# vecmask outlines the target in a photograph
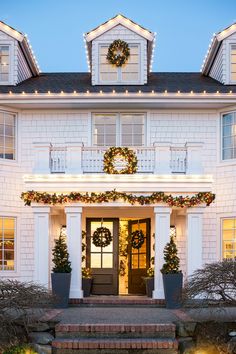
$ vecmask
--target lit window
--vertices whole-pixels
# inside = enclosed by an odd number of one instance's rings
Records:
[[[222,122],[222,158],[223,160],[232,159],[236,158],[236,113],[230,113],[223,115]]]
[[[222,231],[223,249],[223,259],[236,259],[236,218],[231,218],[233,219],[223,219],[222,226]]]
[[[232,45],[231,47],[230,62],[230,80],[232,81],[236,81],[236,45]]]
[[[106,58],[109,46],[110,45],[101,45],[99,48],[99,56],[100,60],[99,65],[99,81],[105,83],[116,83],[139,82],[139,69],[140,65],[139,60],[140,55],[139,53],[140,49],[138,44],[129,44],[130,51],[130,55],[126,63],[119,67],[115,65],[110,64]]]
[[[144,114],[95,114],[93,121],[93,145],[98,146],[141,146],[145,145],[145,118]]]
[[[16,159],[15,158],[15,115],[7,113],[1,112],[0,113],[0,158],[12,160]]]
[[[1,45],[0,48],[0,82],[8,82],[9,80],[9,46],[5,46]]]
[[[15,246],[14,248],[15,242],[15,219],[13,218],[4,217],[0,217],[0,270],[14,270],[14,266],[15,260],[14,252]]]

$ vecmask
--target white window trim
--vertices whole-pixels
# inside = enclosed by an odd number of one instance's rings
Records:
[[[144,69],[143,56],[144,47],[143,42],[139,42],[136,40],[134,41],[130,40],[129,39],[128,44],[133,45],[137,45],[139,49],[139,76],[138,80],[134,81],[119,81],[119,72],[118,75],[118,81],[104,81],[100,80],[100,47],[103,46],[109,46],[111,43],[107,41],[101,41],[94,43],[95,47],[95,52],[94,50],[93,55],[95,55],[96,61],[95,59],[97,70],[96,68],[95,83],[97,85],[133,85],[144,84],[143,81],[143,73]],[[122,68],[118,68],[118,70],[121,69]]]
[[[236,215],[232,216],[232,215],[223,214],[225,215],[221,215],[220,220],[220,248],[219,246],[220,254],[220,259],[221,261],[224,260],[223,253],[223,220],[230,219],[236,219]]]
[[[0,270],[0,277],[11,277],[19,276],[20,274],[20,243],[19,239],[20,231],[20,216],[15,213],[7,213],[1,212],[0,217],[7,218],[13,218],[15,219],[15,223],[14,252],[14,270]]]
[[[137,147],[146,147],[147,145],[147,112],[126,112],[121,111],[117,112],[111,111],[109,112],[92,112],[91,127],[91,133],[90,138],[91,136],[91,146],[95,146],[99,147],[98,145],[94,145],[93,133],[94,121],[95,116],[104,114],[105,115],[107,114],[116,115],[116,146],[121,146],[121,118],[120,120],[121,115],[143,115],[144,119],[144,144]],[[131,148],[132,148],[132,145],[127,146]]]
[[[0,42],[0,46],[8,46],[9,48],[9,80],[7,81],[1,81],[0,79],[0,86],[5,85],[14,85],[14,80],[13,76],[14,68],[14,47],[13,43],[9,42],[9,40],[1,40]]]
[[[10,159],[0,158],[0,165],[13,166],[11,165],[18,166],[19,164],[19,159],[18,161],[19,153],[19,141],[18,134],[19,136],[18,127],[18,116],[17,112],[2,110],[4,109],[0,109],[0,113],[2,113],[11,114],[15,116],[15,159]]]
[[[219,128],[220,134],[220,140],[219,138],[220,144],[220,159],[219,159],[221,166],[226,165],[234,165],[236,162],[236,158],[227,159],[223,159],[223,116],[231,113],[235,113],[236,115],[236,108],[235,110],[225,111],[226,112],[221,112],[220,121],[220,130]]]

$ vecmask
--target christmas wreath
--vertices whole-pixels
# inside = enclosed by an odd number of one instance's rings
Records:
[[[115,65],[118,67],[120,67],[124,64],[125,64],[128,59],[130,55],[130,49],[127,43],[126,42],[119,39],[118,40],[114,40],[111,44],[108,49],[108,52],[106,57],[110,64]]]
[[[145,238],[143,231],[141,230],[137,230],[131,233],[131,244],[132,248],[137,249],[141,248],[142,244],[143,246],[144,240],[144,236]]]
[[[103,171],[109,174],[134,174],[137,170],[137,157],[134,151],[125,147],[111,147],[105,152],[103,162]],[[127,166],[119,171],[115,168],[114,163],[116,158],[123,158],[127,164]]]
[[[112,241],[112,237],[111,233],[109,229],[105,227],[100,227],[96,229],[93,234],[92,239],[93,244],[97,247],[103,247],[103,248],[108,246],[111,242]]]

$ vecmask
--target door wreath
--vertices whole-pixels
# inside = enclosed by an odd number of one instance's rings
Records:
[[[105,152],[103,162],[103,170],[105,173],[112,174],[134,174],[137,170],[137,157],[134,151],[126,147],[111,147]],[[126,167],[120,170],[117,170],[114,165],[115,165],[115,158],[117,158],[118,157],[122,157],[126,162],[127,163]]]
[[[110,45],[108,49],[108,52],[106,57],[109,63],[118,67],[120,67],[124,64],[125,64],[128,59],[130,55],[130,49],[127,42],[119,39],[118,40],[114,40]]]
[[[108,246],[111,242],[112,240],[112,236],[110,231],[108,228],[104,227],[100,226],[102,227],[97,228],[94,232],[92,237],[92,241],[93,243],[96,247],[100,247],[104,248]]]
[[[144,236],[145,238],[143,231],[141,230],[137,230],[131,233],[131,244],[132,248],[137,249],[141,248],[142,244],[143,246],[144,240]]]

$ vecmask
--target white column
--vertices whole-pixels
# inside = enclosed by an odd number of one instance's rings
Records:
[[[49,174],[50,172],[50,150],[51,144],[49,143],[34,143],[35,153],[35,159],[33,171],[34,173],[43,174]]]
[[[81,223],[82,211],[82,207],[78,207],[78,205],[72,205],[65,208],[66,217],[67,233],[67,241],[69,256],[71,262],[72,272],[71,277],[70,298],[83,298],[82,283],[82,252],[82,227]]]
[[[67,160],[66,173],[69,174],[81,174],[82,172],[82,143],[73,143],[69,142],[71,143],[66,143],[67,149]]]
[[[203,173],[202,158],[202,151],[203,145],[202,143],[188,142],[187,144],[186,142],[187,152],[187,174],[201,174]]]
[[[166,243],[170,241],[170,222],[171,208],[167,206],[160,206],[154,207],[155,221],[155,264],[154,284],[153,299],[164,299],[164,291],[163,287],[162,274],[160,271],[162,267],[164,262],[163,251]]]
[[[157,174],[171,174],[170,162],[171,160],[171,143],[169,142],[156,142],[155,144],[154,142],[155,152],[155,160],[154,173]]]
[[[186,222],[187,220],[187,228],[186,232],[187,238],[187,272],[188,276],[192,274],[194,270],[198,269],[202,267],[202,251],[203,245],[202,247],[203,231],[203,218],[204,206],[200,207],[196,207],[188,208],[186,213],[187,213]]]
[[[49,243],[49,227],[50,207],[46,206],[32,206],[34,214],[34,281],[39,284],[48,287],[49,283],[49,248],[50,250]]]

